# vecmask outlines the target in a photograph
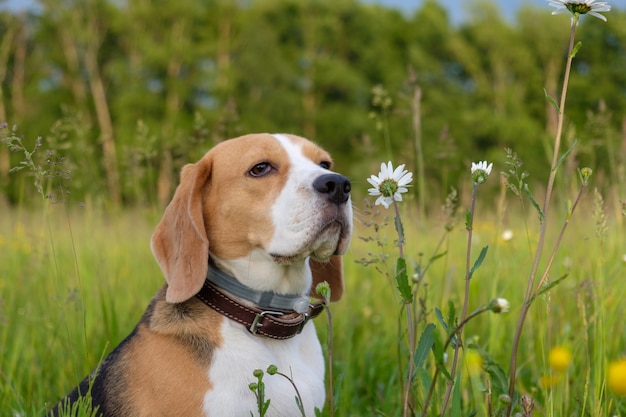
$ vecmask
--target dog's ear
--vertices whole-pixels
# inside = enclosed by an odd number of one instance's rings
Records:
[[[317,285],[325,281],[329,284],[331,291],[330,301],[337,301],[342,297],[344,290],[344,285],[342,259],[341,256],[332,256],[328,262],[320,262],[310,259],[310,265],[312,272],[313,280],[311,292],[312,297],[321,298],[314,292]]]
[[[209,242],[207,237],[203,213],[203,203],[204,189],[209,180],[211,169],[211,159],[205,158],[197,163],[184,166],[181,175],[180,183],[174,195],[154,233],[151,240],[152,251],[165,276],[168,286],[166,294],[166,301],[172,303],[180,303],[194,296],[201,288],[205,280],[208,270]]]

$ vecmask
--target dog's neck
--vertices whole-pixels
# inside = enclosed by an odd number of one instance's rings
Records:
[[[226,260],[210,255],[211,263],[220,270],[233,277],[242,284],[253,290],[263,292],[273,292],[277,294],[296,294],[308,296],[312,282],[312,275],[308,259],[303,259],[287,265],[277,263],[265,252],[258,249],[252,251],[247,257]]]
[[[307,311],[310,304],[310,300],[308,296],[297,294],[278,294],[273,291],[259,291],[251,288],[245,285],[233,277],[225,273],[209,262],[209,267],[206,280],[218,288],[225,291],[234,296],[264,310],[293,311],[299,313],[303,313]]]

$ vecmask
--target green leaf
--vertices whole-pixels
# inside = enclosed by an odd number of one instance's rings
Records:
[[[449,307],[450,311],[447,322],[445,321],[442,313],[440,309],[436,308],[435,313],[437,318],[444,329],[446,334],[446,337],[450,337],[452,334],[451,345],[455,348],[457,340],[456,335],[453,335],[454,331],[456,330],[454,325],[456,318],[456,310],[454,305],[452,301],[449,301]]]
[[[568,275],[567,273],[556,279],[550,282],[545,285],[531,298],[531,303],[537,297],[543,294],[556,286],[562,282],[569,274]]]
[[[416,349],[414,358],[416,368],[421,368],[424,364],[432,347],[434,344],[434,333],[436,326],[432,323],[428,323],[424,329],[421,335]]]
[[[396,268],[396,277],[397,287],[404,303],[412,303],[413,299],[413,295],[409,283],[406,262],[404,258],[398,258]]]
[[[555,170],[558,168],[567,157],[569,155],[570,155],[577,143],[577,140],[574,140],[572,144],[566,151],[559,159],[554,169]]]
[[[429,263],[431,263],[446,255],[447,253],[447,251],[445,251],[443,252],[435,255],[430,258]]]
[[[466,213],[466,219],[465,224],[466,230],[470,230],[472,223],[472,214],[470,210],[469,209]]]
[[[435,308],[435,313],[437,318],[442,326],[447,333],[448,331],[448,326],[443,317],[443,315],[440,309],[439,308]]]
[[[544,92],[545,96],[548,101],[558,113],[560,113],[560,109],[558,104],[557,103],[549,94],[545,88],[544,87]]]
[[[447,325],[448,323],[448,328],[453,328],[455,327],[456,317],[456,308],[453,302],[454,301],[448,300],[448,305],[449,311]]]
[[[505,373],[503,369],[489,357],[489,360],[486,361],[486,370],[490,377],[491,387],[493,393],[493,397],[496,398],[500,395],[508,392],[508,380]]]
[[[501,394],[508,393],[508,384],[509,382],[505,372],[493,359],[487,351],[473,344],[468,346],[469,348],[474,349],[480,354],[483,359],[483,367],[490,377],[490,382],[492,394],[492,398],[496,398]]]
[[[524,191],[528,197],[531,202],[531,203],[538,213],[540,221],[543,222],[545,218],[545,215],[543,211],[536,200],[534,198],[528,186],[528,184],[524,184]]]
[[[582,42],[579,41],[573,48],[571,53],[570,54],[570,58],[572,58],[573,59],[577,54],[579,50],[582,46]]]
[[[404,233],[404,228],[401,220],[400,217],[396,217],[395,220],[394,224],[397,235],[398,233],[399,238],[400,236],[404,238],[405,234]],[[406,243],[403,241],[399,241],[398,243],[399,245],[403,245]]]
[[[477,268],[479,268],[483,262],[486,256],[488,250],[488,246],[486,246],[482,248],[480,253],[469,273],[469,279],[471,279],[473,275]]]
[[[295,401],[297,406],[299,411],[300,411],[303,416],[305,415],[304,406],[303,408],[302,402],[299,396],[297,394],[295,397],[294,395]]]

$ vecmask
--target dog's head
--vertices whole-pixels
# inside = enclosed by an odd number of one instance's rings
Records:
[[[237,270],[237,265],[244,265],[247,274],[288,276],[287,270],[301,270],[296,276],[308,276],[307,263],[311,267],[313,284],[324,281],[329,282],[333,301],[340,298],[343,291],[343,280],[340,255],[344,253],[348,245],[352,227],[352,214],[350,198],[350,182],[344,177],[331,171],[332,161],[328,153],[306,139],[291,135],[252,134],[223,142],[212,149],[197,163],[186,165],[183,169],[179,186],[152,238],[152,250],[168,282],[166,298],[168,302],[182,302],[194,296],[202,286],[207,274],[209,256],[222,265],[229,265]],[[276,280],[268,279],[265,287],[257,278],[256,286],[264,290],[286,291]],[[292,290],[305,290],[312,284],[310,279],[287,287]]]

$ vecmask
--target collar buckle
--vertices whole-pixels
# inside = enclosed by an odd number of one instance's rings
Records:
[[[257,314],[256,315],[253,321],[248,330],[253,334],[255,335],[257,334],[259,330],[263,325],[262,321],[263,321],[266,315],[280,316],[284,314],[285,313],[274,311],[262,311]]]

